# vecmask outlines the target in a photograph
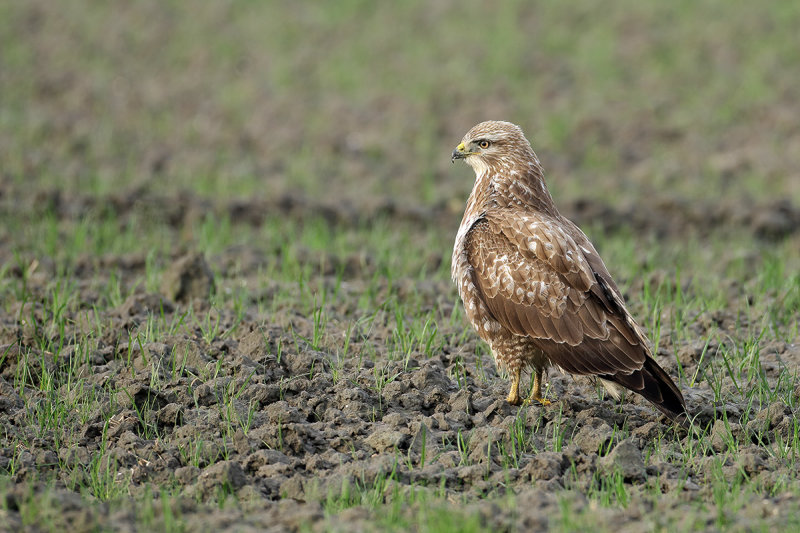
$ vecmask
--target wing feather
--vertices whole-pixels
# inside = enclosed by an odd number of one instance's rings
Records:
[[[630,374],[642,368],[648,351],[643,335],[625,310],[621,295],[594,249],[582,233],[569,232],[559,225],[541,215],[509,216],[502,214],[480,219],[471,229],[466,252],[474,272],[475,283],[481,293],[490,312],[500,324],[515,334],[529,337],[558,365],[568,372],[580,374]]]

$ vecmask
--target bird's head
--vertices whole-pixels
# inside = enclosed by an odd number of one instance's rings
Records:
[[[463,159],[479,174],[498,163],[506,162],[508,166],[514,166],[515,160],[533,153],[532,149],[521,128],[513,123],[498,121],[487,121],[474,126],[463,138],[461,143],[453,150],[451,159],[452,163],[457,159]]]
[[[520,127],[509,122],[495,121],[487,121],[474,126],[464,137],[462,141],[452,153],[452,161],[463,159],[474,169],[476,178],[470,201],[475,209],[483,209],[487,198],[498,205],[525,206],[529,209],[543,211],[555,216],[559,215],[544,181],[542,166]],[[478,202],[472,202],[474,198],[484,198]]]

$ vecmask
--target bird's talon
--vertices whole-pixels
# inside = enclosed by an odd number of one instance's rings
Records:
[[[542,406],[548,406],[552,404],[552,402],[545,398],[529,396],[523,403],[525,407],[529,406],[535,402]]]
[[[510,394],[506,399],[509,404],[511,405],[518,406],[524,404],[524,403],[519,396],[513,397]]]

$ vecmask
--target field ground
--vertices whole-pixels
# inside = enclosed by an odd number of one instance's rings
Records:
[[[0,530],[139,531],[580,530],[607,531],[703,530],[768,531],[800,529],[800,194],[799,5],[786,1],[763,6],[715,1],[658,3],[518,2],[294,3],[145,1],[120,5],[78,0],[67,5],[31,0],[0,5]],[[513,408],[504,403],[508,383],[467,324],[449,275],[450,249],[473,178],[470,168],[449,163],[450,152],[470,126],[486,118],[520,123],[534,143],[558,206],[588,232],[652,340],[659,363],[677,380],[696,419],[693,431],[676,428],[638,397],[617,404],[589,383],[551,372],[547,391],[553,405]]]

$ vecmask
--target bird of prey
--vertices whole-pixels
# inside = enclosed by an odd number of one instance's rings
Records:
[[[545,184],[542,166],[520,127],[509,122],[487,121],[474,126],[452,153],[452,161],[462,159],[474,169],[476,177],[456,238],[452,259],[452,273],[469,320],[482,339],[488,343],[497,364],[511,375],[511,389],[506,401],[515,406],[523,403],[519,393],[521,371],[531,368],[534,378],[533,390],[529,399],[548,404],[541,394],[542,379],[548,367],[554,365],[569,373],[597,378],[617,400],[623,387],[640,394],[673,420],[686,424],[688,417],[683,396],[669,376],[653,358],[646,336],[627,310],[621,293],[593,245],[578,227],[559,213]]]

